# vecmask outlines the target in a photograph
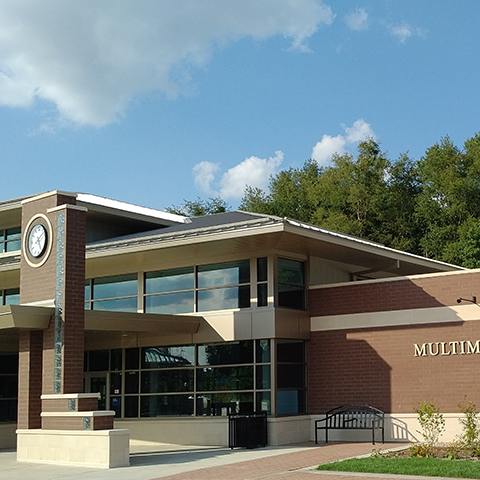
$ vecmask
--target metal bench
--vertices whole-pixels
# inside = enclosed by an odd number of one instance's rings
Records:
[[[335,429],[349,429],[356,430],[358,429],[371,430],[372,434],[372,444],[375,444],[375,430],[381,430],[382,436],[382,443],[384,443],[384,412],[374,407],[361,404],[346,404],[330,410],[326,413],[325,418],[321,419],[315,421],[315,443],[318,443],[318,430],[325,430],[325,442],[328,443],[328,431]]]

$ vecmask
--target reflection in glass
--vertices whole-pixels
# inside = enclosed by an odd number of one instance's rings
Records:
[[[89,352],[89,371],[109,371],[109,350],[95,350]]]
[[[129,348],[125,350],[125,369],[128,370],[135,370],[139,369],[139,359],[140,349],[137,347],[133,348]]]
[[[101,299],[131,296],[136,296],[138,288],[137,283],[137,274],[131,274],[130,275],[114,276],[110,277],[98,278],[93,279],[92,283],[93,289],[93,299]]]
[[[123,392],[121,392],[122,378],[122,373],[111,373],[110,376],[110,394],[113,395],[119,395]]]
[[[204,288],[221,286],[236,285],[250,282],[250,264],[249,260],[242,260],[240,261],[230,262],[198,266],[197,276],[198,288]]]
[[[180,416],[185,415],[192,416],[194,412],[194,405],[193,396],[189,395],[155,395],[151,396],[145,396],[141,397],[141,417],[173,416]]]
[[[228,392],[222,393],[218,393],[207,393],[201,394],[196,396],[197,416],[224,415],[228,413],[252,413],[254,409],[253,393]]]
[[[259,363],[269,363],[270,361],[271,356],[270,351],[270,340],[257,340],[255,341],[256,349],[256,362]]]
[[[197,390],[202,391],[237,390],[244,390],[253,389],[253,366],[245,366],[243,367],[209,367],[197,370]]]
[[[256,411],[260,411],[265,412],[265,411],[269,414],[271,414],[271,393],[270,391],[266,391],[264,392],[257,392],[256,397]]]
[[[138,410],[139,402],[139,397],[137,396],[125,396],[125,406],[124,417],[127,418],[138,418],[139,414]]]
[[[139,372],[135,371],[135,372],[130,371],[132,372],[127,372],[125,378],[125,393],[127,394],[131,394],[138,393],[139,391]]]
[[[277,391],[277,413],[281,415],[305,413],[305,392],[302,390],[288,390],[284,391]]]
[[[190,290],[194,288],[194,267],[188,267],[186,268],[173,269],[154,272],[147,272],[145,275],[145,293],[149,294],[154,293],[171,292],[183,290]]]
[[[183,369],[179,370],[162,370],[142,372],[142,393],[155,393],[178,392],[193,392],[194,388],[194,373],[193,369]]]
[[[279,258],[278,261],[278,305],[289,308],[296,308],[305,309],[305,291],[304,268],[304,263],[299,261],[289,259]]]
[[[168,314],[175,314],[190,313],[194,311],[194,291],[189,291],[187,292],[183,292],[145,296],[145,313]]]
[[[133,312],[137,312],[137,300],[136,296],[131,298],[124,298],[109,300],[104,300],[96,301],[92,303],[93,310],[104,311],[116,311]]]
[[[5,305],[18,305],[20,302],[20,297],[19,290],[18,288],[16,289],[9,289],[5,290],[5,297],[4,301]]]
[[[142,348],[142,368],[150,369],[151,368],[161,368],[182,367],[192,365],[194,364],[194,359],[195,349],[193,345],[187,346],[157,347],[150,347]]]
[[[268,364],[266,365],[260,365],[256,367],[256,389],[271,389],[271,368]]]
[[[248,340],[245,341],[231,342],[215,344],[198,345],[198,365],[219,365],[238,364],[253,363],[253,342]]]
[[[289,362],[302,363],[305,361],[304,346],[304,341],[300,340],[289,340],[279,339],[277,342],[277,362]]]
[[[198,311],[222,310],[226,309],[245,308],[250,307],[250,288],[249,284],[244,286],[211,289],[209,290],[199,290],[197,293]]]

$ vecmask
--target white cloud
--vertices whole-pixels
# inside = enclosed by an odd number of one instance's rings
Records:
[[[323,135],[321,141],[317,142],[312,151],[311,157],[315,160],[320,164],[324,164],[329,162],[333,154],[337,153],[341,156],[345,151],[346,139],[344,136],[340,135],[333,137],[329,135]]]
[[[417,36],[424,37],[426,32],[420,28],[414,27],[404,22],[397,25],[388,25],[387,28],[390,34],[394,37],[399,40],[400,43],[405,43],[409,38],[413,36]]]
[[[337,153],[337,154],[341,155],[345,153],[347,147],[369,138],[375,138],[376,136],[370,125],[362,119],[357,119],[351,127],[348,127],[342,124],[346,134],[333,137],[329,135],[323,135],[322,139],[313,147],[311,157],[321,165],[324,165],[329,163],[333,154]]]
[[[215,178],[215,174],[219,169],[219,165],[211,162],[204,161],[195,165],[192,170],[192,173],[194,177],[194,182],[197,188],[204,192],[209,194],[213,193],[211,185]]]
[[[217,189],[212,188],[212,182],[214,181],[216,172],[219,170],[219,165],[209,162],[201,162],[193,167],[192,172],[195,184],[201,191],[210,195],[219,195],[224,199],[240,199],[243,195],[246,186],[257,187],[263,189],[267,187],[270,175],[275,174],[283,161],[284,155],[282,151],[276,151],[274,157],[264,159],[254,156],[247,158],[243,161],[235,166],[227,170],[220,178]]]
[[[321,24],[330,25],[335,15],[321,0],[181,0],[145,0],[139,1],[97,0],[23,0],[1,0],[0,5],[0,103],[9,106],[30,106],[36,98],[53,102],[58,110],[60,119],[76,123],[103,126],[122,117],[131,99],[136,95],[158,90],[173,98],[182,93],[181,82],[173,81],[174,74],[188,79],[189,68],[202,66],[208,62],[215,48],[223,47],[230,42],[246,37],[262,40],[277,35],[282,35],[291,39],[293,49],[306,50],[306,40],[313,35]]]
[[[244,192],[246,186],[257,187],[264,189],[267,187],[269,177],[276,172],[278,168],[283,161],[284,155],[282,151],[276,151],[275,156],[268,159],[264,159],[254,156],[247,158],[242,162],[224,173],[220,181],[220,196],[223,198],[241,198]]]
[[[360,31],[368,29],[368,13],[362,8],[360,8],[346,15],[345,20],[346,23],[349,28],[356,31]]]
[[[342,125],[346,133],[346,142],[350,144],[353,143],[357,143],[364,140],[368,138],[374,138],[376,137],[370,125],[362,119],[358,119],[353,123],[352,127],[347,127],[344,125]]]

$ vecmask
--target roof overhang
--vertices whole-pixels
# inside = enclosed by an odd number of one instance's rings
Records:
[[[45,307],[22,305],[6,305],[4,306],[0,306],[0,330],[7,329],[35,329],[39,330],[48,328],[51,319],[54,312],[54,307]]]
[[[85,310],[85,330],[89,331],[111,331],[134,332],[142,332],[160,334],[193,334],[197,332],[202,318],[197,316],[135,313],[124,312]]]
[[[196,255],[203,256],[227,254],[231,255],[257,251],[267,251],[288,252],[306,256],[314,256],[324,259],[344,263],[352,266],[352,273],[387,272],[396,276],[463,270],[461,267],[429,259],[397,250],[365,240],[285,219],[264,218],[260,220],[245,222],[213,228],[181,231],[170,233],[157,232],[149,236],[116,240],[95,245],[87,246],[87,266],[93,267],[96,262],[119,262],[114,258],[121,254],[131,265],[135,265],[137,259],[147,262],[162,251],[168,252],[168,257],[180,259]],[[92,271],[96,275],[95,267]]]
[[[167,315],[106,311],[85,310],[85,330],[99,331],[143,332],[148,333],[169,335],[176,334],[193,334],[197,332],[203,317],[196,316]],[[0,306],[0,330],[11,329],[29,329],[40,330],[47,329],[54,312],[54,307],[47,307],[23,305]]]

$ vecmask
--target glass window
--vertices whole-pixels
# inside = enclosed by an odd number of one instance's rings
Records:
[[[136,274],[125,275],[100,278],[96,278],[86,282],[85,292],[86,308],[90,308],[94,310],[109,311],[117,311],[136,312],[138,309],[137,305],[138,283]]]
[[[305,392],[302,390],[288,390],[284,391],[277,391],[277,413],[280,415],[296,414],[301,413],[305,413]]]
[[[150,347],[142,348],[142,368],[146,369],[159,368],[184,367],[187,366],[194,365],[194,354],[195,350],[193,345],[188,346],[158,347]]]
[[[20,227],[15,227],[8,229],[4,230],[0,230],[0,253],[7,252],[19,251],[21,248],[21,231]]]
[[[271,356],[270,351],[270,340],[257,340],[255,341],[256,349],[256,362],[259,363],[269,363],[270,361]]]
[[[253,363],[253,341],[239,341],[237,342],[233,342],[214,344],[199,345],[198,350],[198,364],[207,366],[210,365],[219,365],[238,364]]]
[[[99,311],[117,311],[130,312],[134,313],[137,312],[137,300],[136,296],[131,298],[125,298],[106,300],[99,300],[92,303],[92,309]]]
[[[210,367],[197,370],[197,391],[239,390],[244,390],[253,389],[253,366],[243,366],[241,367]]]
[[[197,396],[197,416],[222,415],[226,415],[229,413],[252,413],[254,410],[254,398],[253,393],[231,392],[227,392],[223,393],[205,393]]]
[[[3,293],[0,289],[0,304],[7,305],[18,305],[20,302],[20,296],[19,289],[17,288],[15,289],[8,289],[3,291]]]
[[[125,374],[125,393],[127,394],[131,394],[138,393],[139,391],[139,372],[137,371],[130,371]]]
[[[110,376],[110,394],[113,395],[120,395],[122,392],[122,373],[111,373]]]
[[[198,288],[203,288],[224,286],[241,284],[250,282],[250,260],[241,260],[241,261],[204,265],[198,266],[197,274]]]
[[[264,391],[260,392],[257,392],[256,397],[256,399],[257,411],[268,412],[266,413],[271,414],[271,392],[269,391]]]
[[[305,291],[304,268],[304,262],[282,258],[278,258],[278,305],[283,307],[305,309]]]
[[[125,350],[125,369],[128,370],[135,370],[139,369],[140,362],[139,361],[140,349],[137,347],[133,348],[129,348]]]
[[[268,365],[256,365],[256,389],[271,389],[271,367],[268,363]]]
[[[121,297],[137,295],[137,275],[133,274],[129,275],[117,276],[93,279],[92,283],[93,293],[93,299],[101,299]]]
[[[154,395],[150,396],[141,396],[141,417],[180,416],[185,415],[192,416],[194,412],[194,403],[193,396],[189,395]]]
[[[205,290],[199,290],[197,293],[197,297],[198,311],[222,310],[226,309],[245,308],[250,307],[250,285],[236,287],[220,288]]]
[[[172,292],[186,290],[192,290],[194,287],[194,267],[186,267],[188,268],[173,269],[154,272],[147,272],[145,275],[145,294]]]
[[[89,372],[98,371],[109,371],[109,350],[97,350],[95,351],[89,351]]]
[[[127,418],[138,418],[139,414],[138,410],[139,406],[139,397],[137,396],[125,396],[124,401],[125,406],[124,417]]]
[[[111,351],[111,370],[122,370],[122,349],[114,349],[112,350]]]
[[[277,342],[277,370],[276,374],[277,384],[277,413],[280,415],[305,413],[306,409],[306,374],[305,351],[305,342],[301,340],[295,340],[279,339]]]
[[[272,382],[270,340],[247,340],[243,341],[200,345],[160,346],[92,351],[86,353],[86,371],[108,371],[109,384],[108,388],[110,408],[121,418],[152,417],[174,415],[224,415],[230,412],[247,413],[261,409],[270,411]],[[4,361],[6,370],[9,363]]]
[[[168,314],[176,314],[189,313],[194,311],[194,291],[172,293],[157,295],[150,295],[145,297],[145,313]]]
[[[194,369],[180,369],[178,370],[158,370],[142,372],[142,393],[155,393],[178,392],[193,392],[194,388]]]

